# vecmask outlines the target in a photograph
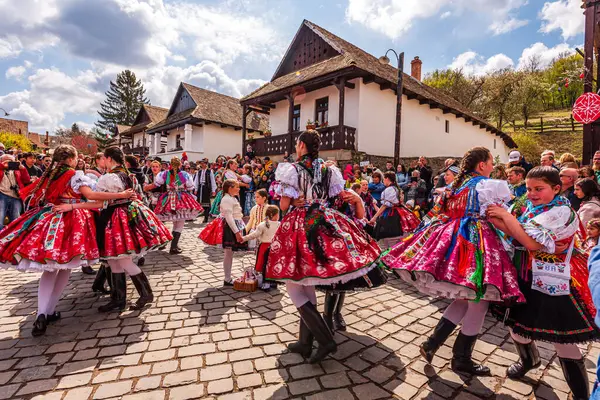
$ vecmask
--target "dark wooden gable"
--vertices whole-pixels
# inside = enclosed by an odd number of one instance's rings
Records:
[[[192,97],[185,87],[182,85],[180,85],[175,98],[173,102],[168,113],[168,116],[175,114],[192,109],[195,109],[197,106]]]
[[[283,59],[272,80],[290,73],[339,55],[340,53],[315,32],[303,23],[287,51]]]
[[[132,126],[138,125],[141,124],[146,124],[151,122],[151,120],[145,107],[143,105],[140,109]]]

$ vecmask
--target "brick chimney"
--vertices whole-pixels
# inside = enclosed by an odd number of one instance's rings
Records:
[[[411,62],[411,76],[416,79],[416,80],[421,81],[422,71],[422,62],[419,58],[419,56],[415,56],[413,60]]]

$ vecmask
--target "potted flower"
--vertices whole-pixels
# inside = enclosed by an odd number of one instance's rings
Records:
[[[314,130],[316,128],[316,124],[312,121],[309,119],[308,118],[306,125],[306,129],[309,130]]]
[[[267,127],[263,133],[264,136],[267,137],[271,137],[272,135],[272,131],[270,127],[271,126]]]
[[[320,125],[321,128],[325,128],[328,127],[328,121],[326,121],[321,124]]]

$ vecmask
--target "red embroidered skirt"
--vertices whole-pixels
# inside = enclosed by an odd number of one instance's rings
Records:
[[[377,265],[374,262],[380,254],[380,249],[375,241],[346,216],[322,205],[315,204],[308,208],[296,208],[285,216],[271,244],[266,275],[267,280],[288,280],[305,285],[323,285],[346,282],[366,274]]]
[[[161,221],[182,221],[195,219],[202,214],[203,210],[202,206],[197,202],[194,196],[186,192],[166,192],[161,195],[155,208],[154,212]]]
[[[134,255],[142,255],[159,247],[171,240],[172,236],[169,231],[153,212],[140,202],[135,201],[129,204],[122,204],[102,210],[98,226],[98,237],[101,259],[112,259],[125,258]]]
[[[12,266],[22,270],[45,271],[50,271],[62,269],[73,269],[85,265],[92,265],[98,261],[99,253],[96,237],[96,226],[92,210],[77,209],[64,213],[57,214],[52,211],[52,205],[41,208],[35,208],[28,211],[10,224],[0,232],[0,266]]]

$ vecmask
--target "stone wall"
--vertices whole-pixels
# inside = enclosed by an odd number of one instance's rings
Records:
[[[8,132],[17,134],[28,135],[28,122],[24,121],[2,118],[0,118],[0,132]]]

